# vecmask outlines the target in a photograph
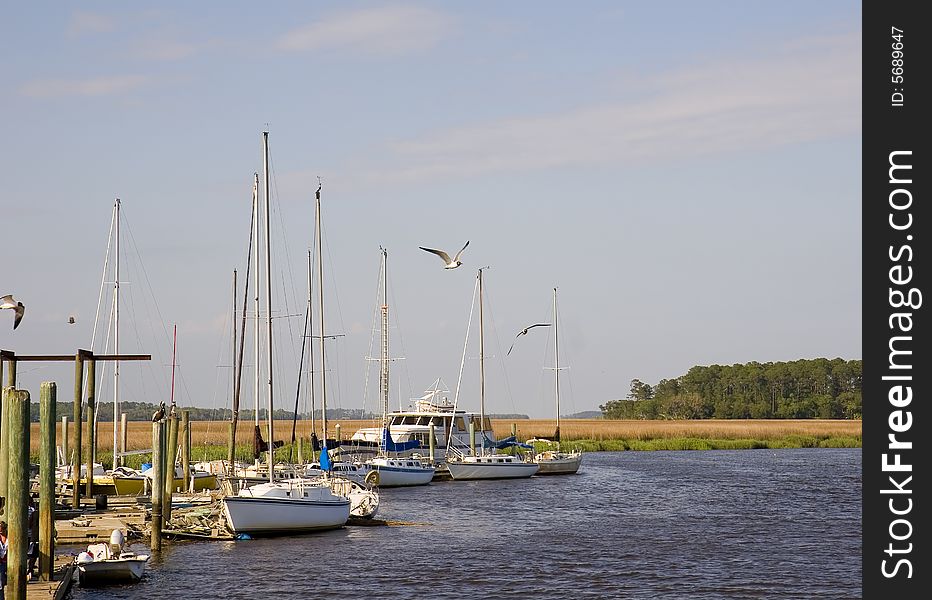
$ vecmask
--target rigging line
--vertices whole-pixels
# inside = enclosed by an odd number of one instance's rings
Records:
[[[116,205],[115,203],[112,212],[104,263],[101,276],[101,284],[99,290],[99,295],[92,333],[91,345],[90,346],[93,352],[96,341],[97,328],[100,320],[101,307],[103,300],[103,291],[110,259],[111,251],[111,244],[113,240],[113,235],[116,218]],[[86,380],[86,374],[84,388],[87,389]]]
[[[292,420],[291,443],[288,454],[288,463],[292,463],[292,453],[296,439],[296,426],[298,411],[298,404],[300,396],[301,382],[300,370],[297,378],[297,382],[294,406],[294,412]],[[308,306],[305,317],[304,333],[302,339],[300,358],[299,365],[303,365],[307,336],[308,326],[310,318],[310,306]]]
[[[407,356],[407,352],[402,331],[403,331],[401,324],[402,320],[399,316],[399,310],[393,309],[395,328],[399,342],[401,352],[400,355],[402,357]],[[399,366],[403,369],[408,388],[407,393],[408,397],[412,397],[414,388],[411,381],[410,372],[407,368],[405,360]],[[393,285],[389,285],[389,292],[393,305],[397,307],[399,305],[396,301]],[[399,396],[399,406],[401,402],[401,398]]]
[[[485,301],[492,327],[496,347],[498,351],[497,354],[498,362],[501,369],[508,397],[511,404],[512,411],[517,415],[517,408],[514,402],[507,371],[505,367],[501,341],[495,322],[490,294],[484,290]]]
[[[368,402],[369,379],[371,371],[371,364],[374,359],[372,358],[376,327],[379,315],[380,295],[379,297],[382,270],[380,264],[376,294],[376,301],[373,306],[372,315],[372,319],[370,327],[370,338],[365,362],[364,377],[363,404],[363,411],[365,412]]]
[[[465,364],[468,342],[471,326],[479,283],[478,276],[474,288],[467,326],[463,352],[454,398],[454,416],[458,400],[461,385],[463,372]]]

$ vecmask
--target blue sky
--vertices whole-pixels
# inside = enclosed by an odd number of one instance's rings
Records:
[[[202,406],[229,405],[231,270],[245,268],[253,172],[261,169],[261,132],[268,126],[272,164],[277,406],[294,404],[302,316],[305,299],[306,255],[313,238],[313,192],[322,177],[328,332],[346,334],[328,345],[329,406],[362,407],[381,245],[388,248],[392,315],[393,405],[419,394],[438,376],[453,388],[457,382],[476,268],[487,265],[487,411],[553,416],[551,330],[535,329],[503,357],[518,330],[550,318],[551,289],[559,287],[563,413],[590,409],[626,394],[632,377],[651,383],[680,375],[695,364],[861,357],[861,6],[853,2],[586,2],[516,2],[505,3],[281,2],[262,7],[244,2],[25,4],[8,6],[0,46],[5,56],[0,100],[7,136],[0,153],[6,175],[0,215],[7,257],[0,267],[0,294],[13,293],[28,309],[17,331],[0,321],[0,347],[23,354],[66,353],[90,346],[114,198],[122,199],[124,221],[120,350],[154,354],[151,366],[124,365],[122,400],[158,401],[168,396],[172,324],[179,326],[177,402]],[[56,380],[69,400],[73,372],[63,366],[20,364],[20,385],[37,394],[39,381]],[[471,336],[459,402],[477,411],[476,331]],[[469,239],[463,267],[449,272],[419,245],[455,251]],[[374,410],[377,381],[372,373],[364,406]]]

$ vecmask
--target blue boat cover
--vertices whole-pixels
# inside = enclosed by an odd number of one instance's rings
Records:
[[[321,448],[319,463],[320,461],[320,467],[322,471],[330,472],[332,469],[332,465],[328,450],[325,442]]]
[[[394,442],[387,427],[383,427],[382,440],[383,447],[386,452],[400,452],[415,449],[420,447],[420,442],[417,440],[412,440],[405,442]]]
[[[533,449],[533,446],[525,443],[518,442],[515,436],[510,436],[503,439],[494,444],[495,449],[503,449],[516,446],[521,448],[528,449]]]

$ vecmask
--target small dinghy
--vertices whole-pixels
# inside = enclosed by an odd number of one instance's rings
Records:
[[[150,555],[123,551],[124,537],[121,531],[117,529],[112,531],[109,544],[101,543],[89,545],[86,551],[80,553],[76,558],[79,584],[83,586],[93,586],[114,584],[137,583],[142,577]]]

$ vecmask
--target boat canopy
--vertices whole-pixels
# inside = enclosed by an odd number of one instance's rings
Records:
[[[533,449],[532,445],[520,442],[517,441],[516,436],[510,436],[495,443],[494,446],[497,449],[503,449],[511,447],[518,447],[526,449]]]
[[[420,441],[415,439],[405,442],[394,442],[388,427],[383,427],[382,434],[382,441],[385,452],[401,452],[415,449],[420,447]]]

